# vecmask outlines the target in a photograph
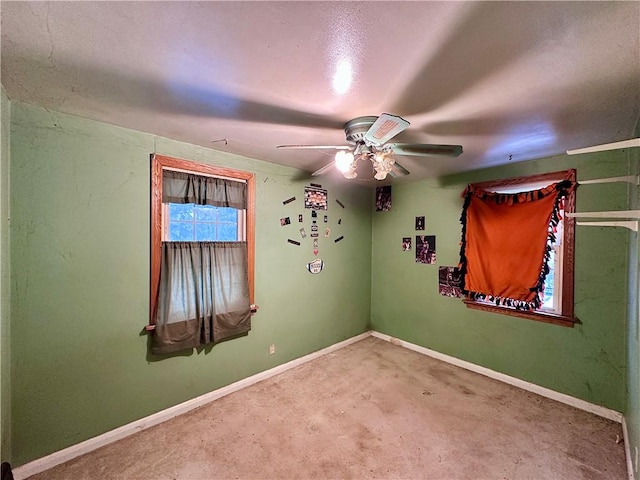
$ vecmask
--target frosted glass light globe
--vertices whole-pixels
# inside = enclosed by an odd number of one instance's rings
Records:
[[[335,158],[336,167],[340,172],[344,173],[349,171],[353,162],[354,158],[353,154],[349,152],[343,151],[345,150],[341,150],[336,153]]]

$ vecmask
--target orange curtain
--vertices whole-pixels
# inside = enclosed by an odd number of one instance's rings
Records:
[[[461,219],[463,230],[460,267],[463,275],[463,289],[470,297],[476,299],[487,299],[499,305],[505,305],[524,310],[540,307],[540,294],[543,290],[545,277],[548,272],[549,246],[559,219],[559,205],[573,184],[569,181],[562,181],[538,190],[514,194],[502,194],[491,192],[469,185],[463,193],[465,202]]]

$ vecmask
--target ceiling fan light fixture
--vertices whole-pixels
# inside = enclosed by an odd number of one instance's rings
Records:
[[[343,176],[347,179],[353,179],[357,177],[356,169],[354,163],[351,168],[348,171],[344,172],[343,171]]]
[[[382,164],[390,166],[394,164],[395,160],[391,152],[383,150],[374,153],[372,161],[376,164]]]
[[[343,150],[341,150],[336,153],[335,157],[335,161],[336,167],[340,172],[344,174],[348,172],[353,169],[354,160],[354,156],[351,152],[347,152]]]
[[[313,172],[311,176],[322,175],[334,168],[338,169],[346,178],[353,178],[357,176],[355,170],[360,160],[370,161],[375,171],[375,180],[385,180],[387,176],[398,177],[408,175],[409,171],[395,161],[395,155],[423,156],[441,156],[456,157],[463,153],[462,145],[448,145],[401,143],[386,143],[391,139],[403,131],[409,126],[409,122],[398,116],[383,113],[379,116],[361,116],[348,121],[344,126],[346,141],[349,145],[278,145],[277,148],[291,148],[324,150],[328,149],[337,150],[334,161]]]
[[[383,170],[376,170],[376,174],[374,176],[375,179],[378,180],[382,180],[386,179],[387,175],[387,172]]]

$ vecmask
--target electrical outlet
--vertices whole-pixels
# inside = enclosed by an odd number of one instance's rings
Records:
[[[273,344],[272,343],[269,347],[269,354],[272,355],[275,353],[275,345]]]

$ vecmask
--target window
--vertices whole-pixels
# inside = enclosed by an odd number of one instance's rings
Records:
[[[208,205],[165,203],[163,207],[163,240],[168,241],[239,241],[244,240],[244,210],[237,209],[230,207],[219,207]]]
[[[150,330],[154,330],[153,353],[166,353],[217,341],[246,332],[253,298],[254,256],[254,174],[157,155],[152,155],[151,248],[151,285]]]
[[[540,305],[531,310],[519,308],[521,304],[517,302],[502,301],[490,296],[468,298],[465,302],[467,307],[516,316],[572,327],[578,320],[574,317],[573,292],[574,233],[575,221],[565,216],[565,212],[573,212],[575,208],[575,188],[569,188],[557,204],[559,220],[555,226],[555,235],[550,235],[548,241],[548,269],[539,301]],[[576,175],[575,170],[556,172],[528,177],[521,177],[497,181],[472,184],[473,188],[501,194],[515,194],[537,190],[551,184],[565,180],[575,182]]]

